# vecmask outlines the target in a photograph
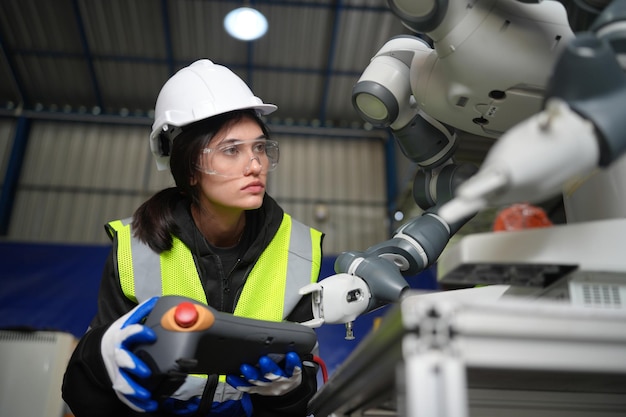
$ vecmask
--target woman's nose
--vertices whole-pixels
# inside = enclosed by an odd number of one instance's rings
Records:
[[[262,168],[263,168],[260,160],[258,156],[257,156],[250,158],[250,159],[244,171],[245,176],[246,175],[253,174],[257,174],[261,172]]]

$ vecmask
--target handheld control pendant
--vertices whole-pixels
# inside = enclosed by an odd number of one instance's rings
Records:
[[[151,368],[153,374],[146,386],[163,397],[170,395],[182,382],[187,374],[239,374],[239,368],[242,363],[256,363],[262,355],[283,355],[288,352],[294,352],[300,355],[310,354],[317,342],[317,337],[315,331],[300,324],[288,322],[274,322],[241,317],[219,311],[189,298],[177,296],[163,296],[159,300],[144,324],[156,333],[157,339],[154,344],[138,345],[133,352]]]

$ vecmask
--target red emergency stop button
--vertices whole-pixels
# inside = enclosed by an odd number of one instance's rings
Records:
[[[184,301],[179,304],[176,308],[174,314],[174,319],[177,325],[183,328],[188,328],[194,325],[198,320],[199,314],[194,304],[190,302]]]
[[[169,331],[182,332],[189,332],[202,331],[208,329],[214,324],[216,317],[208,306],[188,301],[183,301],[168,309],[162,316],[160,321],[162,328]]]

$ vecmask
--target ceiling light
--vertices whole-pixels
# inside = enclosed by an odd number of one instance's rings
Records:
[[[251,41],[262,37],[266,32],[268,28],[268,22],[264,15],[257,10],[249,7],[240,7],[229,12],[224,19],[224,26],[227,32],[236,39],[247,41]]]

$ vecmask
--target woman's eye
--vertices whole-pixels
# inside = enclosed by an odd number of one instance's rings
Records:
[[[226,155],[236,155],[238,151],[238,148],[235,146],[230,146],[222,148],[221,152]]]
[[[253,148],[255,153],[261,153],[265,152],[265,143],[259,143],[255,144],[254,148]]]

